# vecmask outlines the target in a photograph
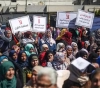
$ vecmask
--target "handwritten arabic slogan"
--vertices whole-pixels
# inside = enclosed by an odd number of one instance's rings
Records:
[[[90,28],[91,30],[92,26],[94,17],[94,14],[89,12],[86,12],[82,10],[78,10],[78,14],[75,25],[82,26],[88,28]]]
[[[31,31],[32,31],[30,20],[29,16],[24,16],[22,17],[16,18],[9,20],[10,25],[12,30],[13,35],[14,34],[20,31],[20,32]]]
[[[33,17],[33,31],[36,32],[45,32],[46,30],[46,17],[34,16]]]
[[[56,23],[56,27],[65,28],[74,28],[75,27],[75,23],[77,14],[75,13],[73,13],[69,12],[71,13],[61,12],[57,12],[57,18]]]

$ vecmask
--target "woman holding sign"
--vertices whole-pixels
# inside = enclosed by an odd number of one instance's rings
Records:
[[[39,42],[40,48],[41,48],[43,44],[47,44],[49,48],[49,50],[55,52],[56,50],[56,43],[54,39],[52,38],[52,34],[50,30],[47,30],[44,36],[40,41],[40,44]]]

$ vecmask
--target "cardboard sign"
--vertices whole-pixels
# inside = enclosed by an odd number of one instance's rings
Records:
[[[56,26],[56,27],[65,28],[75,28],[76,16],[78,15],[75,13],[68,12],[70,13],[62,12],[57,12]]]
[[[45,32],[46,30],[46,17],[37,16],[33,16],[33,32]]]
[[[91,62],[89,62],[84,59],[80,57],[78,58],[73,61],[72,62],[71,64],[75,66],[75,67],[81,71],[85,70],[86,68],[90,63]]]
[[[78,14],[75,25],[82,26],[83,27],[90,28],[91,30],[93,22],[94,18],[94,14],[89,12],[86,12],[82,10],[78,10]]]
[[[29,16],[25,16],[17,18],[16,18],[9,20],[10,25],[12,30],[13,35],[14,34],[20,31],[21,32],[32,31],[31,24]]]

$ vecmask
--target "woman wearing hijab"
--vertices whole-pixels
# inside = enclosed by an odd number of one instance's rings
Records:
[[[84,59],[88,59],[88,56],[86,51],[81,51],[83,50],[79,51],[76,55],[76,58],[81,57]]]
[[[74,55],[72,54],[73,50],[71,46],[69,44],[66,48],[67,56],[70,60],[71,61],[75,59]]]
[[[13,45],[12,48],[13,51],[14,49],[17,53],[17,55],[20,51],[20,47],[17,45]]]
[[[9,55],[8,50],[10,47],[9,47],[12,40],[12,35],[10,30],[6,30],[3,35],[3,32],[0,36],[0,45],[1,53],[4,55]]]
[[[50,30],[47,30],[43,38],[41,39],[39,44],[40,48],[41,48],[43,44],[47,44],[49,48],[49,50],[53,51],[54,53],[56,50],[56,43],[54,39],[52,38],[52,34]]]
[[[90,42],[89,41],[85,41],[84,45],[84,49],[88,50],[89,53],[90,50]]]
[[[73,55],[76,56],[77,51],[78,53],[78,48],[77,43],[73,42],[72,41],[71,45],[73,49]]]
[[[65,47],[64,43],[58,43],[57,46],[57,52],[61,52],[65,51]]]
[[[18,55],[18,61],[17,62],[18,64],[22,69],[23,76],[24,84],[26,83],[28,78],[27,79],[28,67],[29,63],[28,65],[28,59],[26,54],[25,51],[20,51]]]
[[[99,68],[99,64],[97,62],[98,54],[94,52],[90,53],[90,54],[88,58],[88,60],[95,68]]]
[[[99,47],[100,45],[100,29],[99,29],[97,30],[96,31],[96,37],[95,35],[96,39],[96,43]]]
[[[95,51],[98,55],[99,58],[100,55],[100,47],[97,47]]]
[[[81,37],[82,41],[87,41],[88,40],[88,36],[87,33],[88,33],[87,29],[83,28],[82,31],[82,36]]]
[[[15,68],[13,64],[11,63],[13,62],[7,61],[6,61],[4,62],[0,65],[0,88],[22,88],[22,86],[20,86],[20,84],[19,79],[18,81],[15,75]]]
[[[68,29],[63,29],[57,39],[56,38],[57,43],[60,42],[62,42],[66,45],[70,45],[72,41],[72,33],[67,30]]]
[[[28,60],[27,55],[25,51],[20,51],[18,55],[18,59],[17,63],[18,63],[20,67],[24,69],[25,68],[27,68],[28,64]]]
[[[100,79],[99,81],[100,77],[100,68],[96,69],[91,75],[91,80],[90,78],[91,82],[91,87],[89,88],[100,88]]]
[[[9,54],[9,56],[16,64],[17,62],[18,55],[17,52],[15,50],[11,50]]]
[[[61,31],[60,30],[59,28],[55,29],[57,28],[54,28],[54,37],[55,41],[56,39],[59,35]]]
[[[62,40],[63,40],[68,44],[66,45],[71,45],[72,41],[72,33],[68,31],[62,36]]]
[[[24,37],[26,38],[22,39],[22,41],[21,41],[23,45],[25,45],[29,43],[33,44],[35,41],[32,36],[32,33],[29,31],[28,31],[24,33]]]
[[[17,63],[13,61],[10,57],[3,55],[1,56],[0,57],[0,64],[4,63],[6,61],[11,61],[13,64],[15,68],[15,75],[19,82],[21,83],[18,85],[22,87],[23,85],[23,81],[22,70],[18,65]]]
[[[47,67],[52,67],[52,63],[54,59],[54,53],[51,51],[47,51],[45,55],[45,59],[46,61]]]
[[[26,84],[23,88],[37,88],[37,75],[39,71],[43,69],[43,67],[41,66],[35,66],[32,70],[32,74],[31,78]]]
[[[56,40],[60,40],[65,33],[67,32],[67,29],[62,29],[60,33],[56,39]]]
[[[91,45],[90,48],[90,53],[95,52],[97,48],[98,47],[96,43],[95,43]]]
[[[36,54],[36,51],[33,45],[31,44],[27,44],[25,47],[25,51],[28,57],[32,54]]]
[[[56,70],[67,70],[69,64],[66,62],[65,54],[62,52],[57,52],[55,56],[54,55],[54,60],[50,63],[52,63],[52,67]]]
[[[1,65],[4,61],[8,61],[8,57],[4,55],[1,55],[0,58],[0,63]]]
[[[97,62],[99,65],[100,67],[100,47],[98,47],[95,52],[98,54]]]
[[[35,54],[34,54],[30,55],[30,57],[28,58],[29,64],[28,68],[29,68],[30,71],[32,71],[32,68],[39,65],[39,60],[37,55]]]
[[[41,65],[44,67],[47,65],[46,62],[45,57],[46,53],[49,49],[48,45],[47,44],[43,44],[42,46],[42,50],[39,56],[40,64]]]

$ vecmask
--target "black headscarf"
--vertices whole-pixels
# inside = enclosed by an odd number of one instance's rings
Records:
[[[21,68],[28,67],[28,59],[27,57],[26,61],[22,61],[21,58],[22,54],[25,53],[26,54],[25,51],[20,51],[18,55],[18,63]],[[26,55],[26,56],[27,56],[28,55]]]
[[[87,55],[87,52],[83,51],[79,51],[76,55],[76,58],[80,57],[84,57],[82,56]]]
[[[90,54],[88,58],[88,61],[92,63],[96,63],[96,58],[98,58],[98,54],[94,52],[90,53]]]
[[[49,54],[53,54],[53,55],[55,54],[51,51],[47,51],[45,55],[45,59],[47,63],[49,61],[48,56]]]
[[[32,57],[36,56],[39,62],[38,55],[36,54],[31,54],[29,58],[28,59],[28,63],[29,63],[28,67],[31,71],[33,67],[31,63],[34,58]]]

